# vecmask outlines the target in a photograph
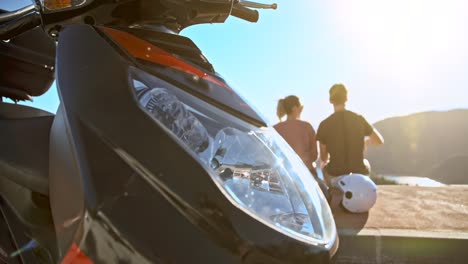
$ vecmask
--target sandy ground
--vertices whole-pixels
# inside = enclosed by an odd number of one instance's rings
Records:
[[[373,208],[368,213],[362,214],[353,214],[345,212],[343,208],[333,208],[336,223],[339,229],[349,229],[358,231],[362,229],[397,229],[421,231],[447,231],[468,233],[468,185],[436,187],[423,187],[380,185],[378,191],[378,196],[377,201]]]

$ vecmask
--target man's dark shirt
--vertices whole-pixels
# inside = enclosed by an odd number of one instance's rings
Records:
[[[347,110],[343,110],[334,113],[322,122],[318,128],[317,139],[320,143],[325,145],[330,155],[330,161],[326,168],[328,175],[337,176],[353,173],[369,174],[369,172],[363,162],[364,156],[364,137],[372,134],[373,128],[362,116]]]

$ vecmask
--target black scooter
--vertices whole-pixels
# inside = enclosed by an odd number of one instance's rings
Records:
[[[177,34],[184,28],[200,23],[223,23],[230,14],[255,23],[259,13],[251,8],[276,8],[276,6],[236,0],[36,0],[35,5],[0,14],[0,96],[20,102],[45,93],[55,78],[61,104],[55,115],[32,107],[0,102],[0,263],[328,263],[337,250],[338,240],[334,221],[326,200],[313,177],[287,144],[218,74],[192,41]]]

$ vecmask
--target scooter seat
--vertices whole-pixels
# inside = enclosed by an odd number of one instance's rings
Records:
[[[35,108],[24,106],[5,103],[0,103],[0,177],[5,177],[14,182],[35,192],[48,196],[49,192],[48,174],[49,140],[50,129],[54,118],[53,114]]]

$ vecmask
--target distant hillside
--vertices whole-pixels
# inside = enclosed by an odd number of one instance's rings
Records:
[[[468,184],[468,110],[454,110],[445,112],[429,112],[419,113],[407,116],[390,118],[373,124],[385,138],[385,145],[381,147],[372,147],[368,149],[367,157],[371,163],[373,172],[379,174],[406,175],[429,177],[445,183],[456,184]]]
[[[427,176],[428,177],[440,182],[448,184],[468,184],[468,154],[463,156],[457,156],[451,157],[444,161],[438,164],[431,170]]]

